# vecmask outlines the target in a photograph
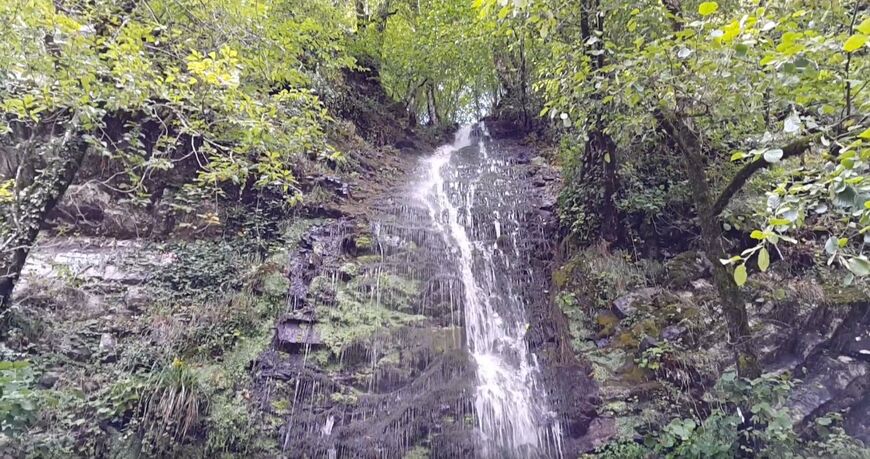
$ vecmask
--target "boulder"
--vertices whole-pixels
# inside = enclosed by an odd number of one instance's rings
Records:
[[[60,376],[57,372],[51,371],[47,371],[40,376],[37,383],[40,388],[46,389],[50,389],[54,387],[59,380]]]
[[[52,220],[73,226],[82,234],[89,235],[111,236],[121,238],[132,238],[144,236],[150,233],[153,226],[153,218],[146,210],[114,197],[94,181],[83,184],[70,186],[67,191],[50,216]]]
[[[649,287],[636,290],[615,300],[612,307],[613,312],[621,319],[623,319],[635,313],[639,304],[646,301],[649,301],[652,297],[661,292],[661,289]]]
[[[665,268],[667,275],[667,283],[669,287],[677,289],[684,289],[689,287],[693,281],[700,279],[706,276],[708,271],[703,255],[698,252],[692,251],[688,251],[679,254],[674,257],[665,264]]]

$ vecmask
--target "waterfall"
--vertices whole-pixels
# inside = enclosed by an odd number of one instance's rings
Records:
[[[417,188],[417,198],[425,203],[434,226],[453,255],[461,284],[467,344],[476,366],[477,378],[474,405],[481,441],[481,454],[486,457],[546,457],[561,456],[561,427],[548,406],[545,392],[539,383],[540,373],[535,355],[529,350],[525,335],[529,327],[521,289],[523,267],[520,255],[522,210],[519,206],[522,177],[510,177],[508,165],[499,159],[498,150],[490,152],[485,125],[464,125],[456,134],[453,143],[441,147],[424,162],[424,179]]]

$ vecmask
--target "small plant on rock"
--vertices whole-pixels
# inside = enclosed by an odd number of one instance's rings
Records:
[[[189,367],[183,360],[176,358],[169,367],[160,372],[153,377],[149,391],[143,400],[143,426],[149,432],[163,436],[168,436],[171,441],[180,441],[189,436],[194,434],[208,406],[208,394],[201,384],[196,371]]]

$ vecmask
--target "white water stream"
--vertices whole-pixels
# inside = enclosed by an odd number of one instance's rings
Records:
[[[548,406],[545,393],[539,382],[540,373],[535,355],[529,351],[526,336],[528,324],[518,281],[512,277],[519,253],[520,225],[518,221],[517,184],[501,173],[507,166],[498,156],[498,151],[488,152],[485,129],[480,125],[478,139],[472,139],[473,126],[464,126],[458,131],[452,144],[442,146],[425,162],[426,178],[417,188],[418,198],[425,202],[437,230],[454,253],[463,289],[464,317],[468,347],[476,363],[477,381],[474,405],[481,437],[483,457],[561,457],[561,429]]]

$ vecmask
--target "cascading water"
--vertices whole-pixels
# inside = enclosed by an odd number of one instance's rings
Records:
[[[477,378],[474,405],[481,437],[481,455],[488,457],[552,457],[561,455],[561,428],[548,406],[545,394],[538,383],[539,373],[536,356],[530,352],[525,337],[529,325],[521,293],[522,283],[517,274],[524,267],[515,265],[521,255],[519,249],[522,190],[520,179],[509,175],[510,166],[487,150],[486,130],[482,124],[477,126],[464,126],[457,133],[453,143],[439,148],[425,163],[425,179],[417,189],[417,198],[425,202],[434,226],[452,252],[461,282],[467,344],[476,364]]]
[[[567,427],[565,449],[572,449],[570,433],[577,429],[565,412],[578,404],[563,397],[564,388],[545,386],[542,381],[552,375],[550,367],[540,369],[529,343],[547,347],[548,335],[537,319],[548,314],[547,265],[552,216],[528,152],[513,142],[490,139],[482,125],[461,128],[452,142],[420,161],[411,179],[369,203],[368,229],[351,219],[312,224],[292,256],[291,308],[279,326],[277,337],[282,354],[274,353],[259,362],[261,377],[286,397],[287,411],[280,444],[288,457],[346,458],[399,458],[420,450],[435,458],[473,457],[527,459],[562,457],[562,429],[552,408],[557,407]],[[271,389],[261,397],[274,399]],[[336,355],[326,350],[340,348]]]

